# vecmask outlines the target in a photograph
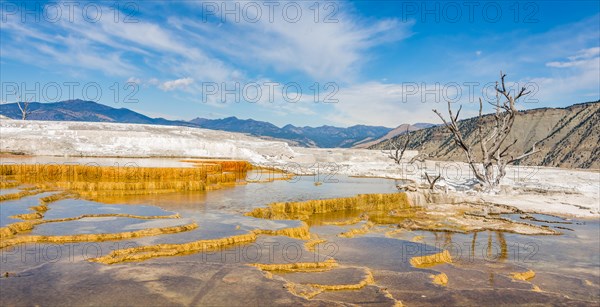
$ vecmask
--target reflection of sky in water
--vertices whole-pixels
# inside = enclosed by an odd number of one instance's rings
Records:
[[[417,270],[410,265],[409,260],[415,256],[425,256],[441,252],[442,250],[431,245],[401,240],[382,237],[367,236],[349,239],[339,238],[330,241],[335,244],[339,250],[336,252],[335,257],[339,262],[350,265],[367,266],[373,269],[380,269],[400,272]]]
[[[298,221],[271,221],[236,215],[222,214],[208,214],[196,216],[185,215],[198,223],[198,228],[194,230],[186,232],[150,237],[141,238],[135,242],[141,245],[171,243],[184,243],[201,240],[205,240],[221,238],[237,235],[247,234],[253,230],[257,229],[274,230],[297,227],[302,224]]]
[[[50,209],[45,214],[45,219],[56,219],[74,217],[80,216],[84,214],[114,214],[118,213],[123,214],[127,214],[143,216],[163,216],[176,214],[174,212],[166,211],[158,207],[141,205],[137,206],[125,205],[110,205],[78,199],[66,199],[48,204]]]
[[[3,227],[9,224],[23,221],[19,219],[11,219],[10,216],[35,212],[29,209],[29,207],[39,205],[38,199],[44,197],[54,194],[53,192],[46,192],[48,193],[43,193],[32,196],[26,197],[20,199],[10,200],[0,202],[0,227]]]
[[[405,231],[394,234],[395,238],[410,240],[416,236],[423,236],[423,242],[449,250],[457,262],[469,265],[474,261],[487,265],[495,263],[510,263],[532,269],[536,271],[561,272],[568,274],[578,274],[582,272],[586,272],[600,278],[600,269],[598,265],[600,261],[600,246],[597,241],[600,233],[600,222],[592,220],[570,220],[571,224],[546,223],[520,219],[520,214],[515,215],[503,215],[516,221],[541,225],[546,225],[563,233],[562,235],[540,235],[530,236],[504,232],[485,231],[467,234],[421,231]],[[563,219],[541,214],[535,214],[536,218],[541,220],[564,221]],[[555,227],[566,227],[573,230],[559,229]],[[503,249],[507,252],[502,256]]]
[[[337,234],[362,225],[330,226],[322,225],[322,221],[341,221],[360,217],[361,211],[350,211],[316,215],[311,218],[311,232],[319,235],[337,248],[334,258],[344,266],[363,266],[396,274],[411,272],[435,273],[446,270],[451,279],[462,273],[466,278],[472,274],[477,278],[487,279],[488,275],[460,270],[483,270],[508,275],[511,271],[532,269],[542,276],[544,272],[556,272],[580,278],[599,279],[600,248],[598,244],[600,221],[575,221],[571,224],[546,223],[520,219],[520,215],[502,215],[516,221],[540,225],[546,225],[554,229],[558,226],[575,230],[557,229],[565,234],[558,236],[528,236],[506,233],[483,232],[467,234],[420,231],[402,231],[389,238],[385,237],[385,231],[397,229],[388,225],[375,226],[369,233],[352,238],[339,238]],[[317,187],[313,182],[325,180],[311,176],[300,176],[290,181],[276,181],[268,183],[252,183],[201,193],[177,193],[162,195],[143,195],[111,199],[112,205],[76,199],[61,200],[49,204],[50,210],[45,213],[45,219],[54,219],[76,217],[85,214],[113,214],[117,213],[144,216],[163,216],[179,213],[182,218],[148,220],[119,217],[89,218],[74,221],[43,224],[35,227],[31,234],[50,235],[61,235],[95,233],[113,233],[160,227],[169,227],[197,222],[199,228],[185,232],[125,240],[136,245],[174,244],[213,239],[245,234],[255,229],[268,229],[272,230],[300,226],[300,221],[277,221],[258,219],[241,215],[257,207],[262,207],[269,203],[354,196],[358,194],[377,193],[391,193],[396,191],[394,181],[382,179],[354,178],[336,175],[337,183],[325,182]],[[461,250],[449,248],[455,260],[454,266],[443,265],[426,269],[413,269],[408,262],[411,257],[436,253],[449,246],[461,246]],[[38,205],[38,198],[52,194],[52,192],[0,203],[0,225],[17,222],[7,216],[32,212],[28,207]],[[277,242],[283,245],[290,242],[296,242],[302,246],[304,241],[284,237],[260,236],[256,243]],[[159,258],[149,261],[156,263],[175,263],[181,259],[196,259],[203,256],[198,253],[181,257]],[[559,218],[543,215],[531,215],[538,219],[550,221],[565,221]],[[486,261],[484,256],[489,242],[493,245],[491,261]],[[504,243],[507,249],[506,259],[497,258]],[[416,236],[423,236],[422,242],[410,242]],[[474,255],[469,255],[472,243],[476,243]],[[325,256],[333,250],[320,250],[320,255]],[[212,255],[216,262],[220,261],[221,254]],[[534,254],[526,247],[535,246],[536,250]],[[266,179],[260,178],[254,173],[252,180]],[[500,277],[496,277],[496,285],[500,285]],[[474,256],[473,262],[465,261]],[[326,247],[322,243],[317,249]]]
[[[0,195],[3,195],[17,193],[21,191],[19,188],[0,188]]]
[[[325,182],[321,185],[315,187],[314,182],[318,180],[324,180],[323,175],[319,178],[312,176],[298,176],[289,181],[282,180],[266,183],[250,183],[233,187],[227,187],[217,190],[198,193],[183,193],[159,195],[146,195],[123,197],[112,197],[108,200],[112,203],[124,203],[154,205],[159,206],[167,210],[173,210],[182,213],[206,213],[210,212],[223,213],[245,213],[257,207],[261,207],[274,202],[284,202],[355,196],[357,194],[384,193],[392,193],[397,191],[394,180],[373,178],[355,178],[336,174],[331,180],[337,180],[337,182]]]
[[[47,236],[58,235],[85,234],[113,233],[133,231],[151,228],[180,226],[193,222],[189,219],[162,219],[150,220],[116,217],[109,217],[107,218],[86,218],[74,221],[50,223],[38,225],[31,232],[32,235],[49,235]]]

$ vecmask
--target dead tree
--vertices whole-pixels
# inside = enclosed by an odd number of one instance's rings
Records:
[[[26,101],[28,100],[21,101],[21,97],[19,97],[19,98],[16,103],[17,103],[18,109],[19,107],[22,116],[22,120],[26,120],[27,116],[32,113],[29,109],[30,101]]]
[[[434,109],[433,111],[441,118],[446,128],[451,132],[456,144],[465,154],[467,161],[477,180],[488,188],[498,186],[501,180],[506,174],[506,166],[515,163],[521,159],[537,152],[534,145],[530,151],[524,154],[516,155],[510,152],[511,147],[517,142],[517,139],[507,145],[504,144],[513,126],[515,118],[519,113],[515,106],[516,101],[520,98],[530,93],[526,88],[522,87],[516,96],[512,96],[505,86],[505,75],[501,71],[500,76],[500,84],[496,83],[496,103],[489,102],[494,107],[492,131],[484,132],[483,113],[483,104],[481,98],[479,100],[479,113],[477,121],[477,128],[476,143],[479,143],[481,149],[482,155],[479,160],[475,155],[471,145],[466,142],[458,126],[458,119],[462,106],[458,110],[454,116],[449,100],[448,104],[449,122],[444,118],[441,113]],[[479,166],[483,166],[483,172]],[[505,101],[501,102],[502,99],[506,99]]]
[[[398,141],[390,141],[390,143],[392,147],[388,152],[388,157],[393,160],[396,164],[400,164],[401,161],[410,141],[409,126],[407,126],[405,134],[406,136],[406,141],[403,146],[399,147]]]
[[[435,177],[432,179],[426,171],[425,173],[425,177],[427,180],[429,184],[429,188],[430,190],[434,190],[435,184],[441,177],[441,174],[438,174],[437,177]]]

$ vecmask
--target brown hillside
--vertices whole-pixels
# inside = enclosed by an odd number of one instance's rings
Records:
[[[591,102],[589,103],[578,104],[565,108],[545,108],[529,110],[520,112],[515,121],[513,129],[505,144],[510,144],[516,137],[517,143],[513,146],[516,153],[523,153],[529,150],[537,142],[536,148],[540,151],[522,160],[521,164],[574,168],[589,168],[596,169],[600,168],[600,128],[598,124],[600,117],[600,102]],[[455,144],[450,134],[443,125],[411,132],[411,141],[408,149],[415,149],[431,155],[436,159],[460,161],[464,161],[464,154]],[[474,144],[476,140],[476,117],[459,121],[459,127],[468,142]],[[391,141],[404,142],[406,135],[401,135],[372,146],[371,149],[387,149]],[[486,126],[491,127],[493,116],[487,115],[483,117]],[[474,150],[477,155],[481,154],[479,146],[473,146]]]

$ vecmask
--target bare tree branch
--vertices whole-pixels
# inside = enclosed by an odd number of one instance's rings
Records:
[[[400,163],[409,144],[410,140],[410,136],[409,129],[410,125],[407,125],[406,131],[405,133],[406,137],[406,141],[402,147],[399,147],[397,143],[395,142],[391,142],[391,146],[394,148],[389,150],[388,155],[389,158],[395,161],[396,164],[400,164]]]
[[[507,163],[507,164],[511,164],[520,160],[524,158],[533,154],[537,153],[540,150],[537,150],[535,146],[536,145],[535,143],[530,151],[519,156],[514,158],[511,157],[510,161],[509,159]]]
[[[24,100],[25,101],[21,101],[21,97],[19,95],[17,102],[16,102],[19,109],[20,109],[22,117],[22,120],[26,120],[27,116],[32,113],[29,109],[30,101]],[[23,103],[23,105],[20,104]]]
[[[433,112],[437,114],[441,118],[444,123],[445,127],[452,133],[455,143],[465,152],[467,160],[471,169],[478,180],[485,181],[485,177],[484,176],[476,165],[475,159],[474,159],[470,145],[465,142],[462,134],[458,127],[457,122],[458,118],[454,116],[451,110],[451,105],[448,100],[448,109],[449,117],[451,121],[450,123],[447,122],[440,112],[434,109]]]
[[[479,100],[479,112],[477,120],[477,129],[476,140],[479,144],[482,155],[480,159],[476,159],[474,155],[470,144],[466,142],[462,133],[459,128],[458,118],[462,105],[455,116],[452,111],[450,103],[448,101],[448,109],[449,121],[447,121],[441,113],[434,109],[433,112],[437,114],[443,122],[447,130],[451,132],[454,140],[458,147],[462,149],[465,154],[467,161],[477,180],[489,187],[497,186],[506,173],[506,166],[537,152],[534,145],[531,151],[515,157],[510,151],[518,141],[518,138],[508,145],[504,145],[513,127],[515,119],[519,113],[516,107],[516,100],[530,93],[525,88],[521,88],[517,95],[513,97],[508,89],[507,91],[505,80],[506,74],[500,72],[500,82],[496,82],[495,88],[496,92],[496,102],[487,102],[494,106],[493,121],[491,131],[484,132],[483,107],[483,103],[481,97]],[[483,174],[480,170],[479,165],[483,166]],[[428,175],[426,174],[427,179],[431,182]]]
[[[427,172],[424,172],[425,176],[429,184],[429,189],[432,190],[434,189],[435,185],[436,182],[441,178],[441,174],[440,174],[432,180]]]

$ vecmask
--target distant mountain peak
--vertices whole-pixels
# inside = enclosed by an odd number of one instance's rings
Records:
[[[63,101],[50,103],[35,103],[29,106],[33,112],[28,116],[29,120],[71,121],[102,122],[116,122],[121,123],[144,124],[170,125],[193,126],[195,125],[182,121],[171,121],[160,118],[151,118],[133,111],[126,108],[114,108],[110,106],[87,100],[77,99]],[[4,115],[10,118],[19,119],[21,116],[20,111],[16,103],[0,104],[0,114]]]
[[[242,119],[232,116],[221,119],[208,119],[198,117],[189,121],[175,121],[162,118],[151,118],[126,108],[119,108],[80,99],[71,100],[53,103],[36,103],[34,107],[35,113],[30,115],[29,119],[34,120],[107,122],[185,126],[244,133],[271,139],[287,140],[290,144],[309,147],[353,147],[356,143],[368,138],[378,139],[393,129],[379,126],[356,125],[346,128],[325,125],[318,127],[299,127],[289,124],[281,128],[271,123],[252,119]],[[13,118],[20,118],[20,112],[17,105],[13,103],[0,105],[0,114]]]
[[[337,127],[329,125],[324,125],[317,127],[312,127],[308,126],[300,127],[288,124],[280,128],[271,123],[252,119],[239,119],[232,116],[221,119],[201,119],[197,118],[191,121],[201,127],[211,129],[247,133],[258,136],[287,140],[291,141],[291,144],[312,147],[322,147],[326,148],[335,147],[351,147],[358,142],[367,138],[379,138],[393,129],[385,127],[361,125],[345,128]]]
[[[70,104],[71,103],[81,103],[96,104],[100,104],[98,103],[93,101],[78,99],[71,99],[73,100],[68,100],[57,102],[56,103]]]

